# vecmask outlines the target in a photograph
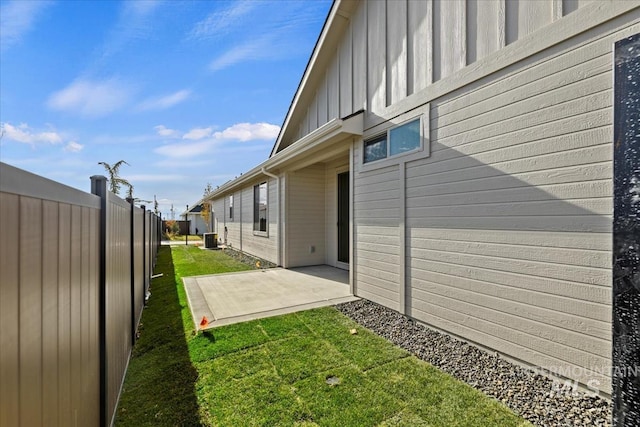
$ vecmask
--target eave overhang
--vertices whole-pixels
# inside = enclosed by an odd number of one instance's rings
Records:
[[[323,75],[316,69],[328,66],[328,62],[332,57],[343,33],[348,26],[350,18],[358,4],[358,0],[334,0],[324,25],[291,103],[278,136],[271,152],[270,157],[274,156],[295,143],[285,145],[295,130],[290,129],[291,124],[296,122],[305,113],[301,110],[314,96],[314,89]]]
[[[362,111],[341,119],[334,119],[296,141],[292,144],[234,180],[227,182],[216,189],[206,198],[209,200],[217,198],[241,188],[250,182],[266,175],[264,171],[285,170],[298,162],[301,158],[311,155],[321,154],[324,148],[354,136],[362,136],[364,129],[364,116]],[[317,156],[318,161],[321,161],[321,156]],[[349,150],[345,146],[345,151]]]

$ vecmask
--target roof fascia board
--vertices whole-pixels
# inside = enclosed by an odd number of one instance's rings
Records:
[[[345,119],[334,119],[300,139],[293,144],[268,159],[241,176],[231,181],[224,184],[213,192],[206,198],[209,200],[223,195],[259,177],[264,175],[263,170],[268,170],[281,166],[306,152],[343,136],[354,135],[362,135],[363,131],[364,119],[363,114],[358,114]]]
[[[275,155],[288,129],[290,123],[300,101],[309,83],[312,72],[323,53],[326,42],[333,30],[341,19],[348,22],[349,15],[342,10],[347,3],[356,3],[352,0],[334,0],[333,4],[321,33],[317,41],[310,59],[308,63],[290,106],[279,134],[270,154],[270,157]]]

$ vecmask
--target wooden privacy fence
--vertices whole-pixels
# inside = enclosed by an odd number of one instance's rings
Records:
[[[116,408],[151,278],[160,239],[160,220],[156,215],[123,200],[106,190],[107,179],[101,176],[91,177],[91,195],[0,162],[0,372],[0,427],[21,425],[38,426],[104,426],[113,424]]]

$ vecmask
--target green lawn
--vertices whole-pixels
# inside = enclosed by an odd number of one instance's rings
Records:
[[[523,426],[530,425],[504,406],[361,327],[333,308],[318,309],[218,328],[195,335],[181,280],[185,276],[243,270],[249,268],[218,251],[204,251],[194,247],[161,247],[155,273],[164,273],[163,277],[153,280],[152,296],[142,318],[141,336],[134,349],[118,410],[116,425],[127,425],[298,426]]]

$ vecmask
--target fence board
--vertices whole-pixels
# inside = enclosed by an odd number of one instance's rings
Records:
[[[112,194],[103,193],[108,200],[106,213],[110,223],[102,241],[100,214],[100,198],[0,163],[0,221],[3,225],[3,238],[0,242],[0,426],[28,425],[32,426],[109,425],[113,423],[117,404],[133,343],[132,337],[144,306],[144,285],[148,283],[159,242],[156,216],[137,208],[137,220],[133,219],[131,205]],[[101,383],[101,345],[108,351],[104,367],[109,383]],[[100,324],[106,326],[109,343],[100,344]],[[108,307],[106,320],[100,319],[101,303]],[[106,300],[100,301],[102,284],[107,284]],[[105,400],[101,400],[100,388],[111,391]],[[100,259],[105,254],[107,268],[102,269]],[[139,290],[137,299],[131,294],[136,285]]]
[[[19,397],[16,391],[19,390],[19,351],[18,347],[19,325],[19,226],[20,219],[19,208],[19,196],[12,194],[0,193],[0,224],[3,224],[3,236],[0,246],[0,359],[0,410],[0,426],[5,427],[18,425],[19,419]]]

